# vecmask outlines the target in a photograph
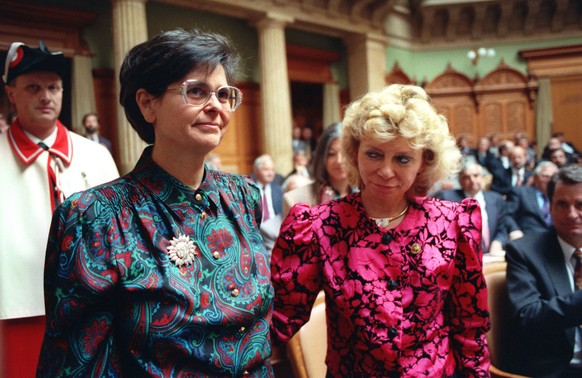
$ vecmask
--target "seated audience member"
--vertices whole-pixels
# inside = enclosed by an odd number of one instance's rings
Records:
[[[292,174],[286,178],[282,186],[283,196],[288,192],[300,187],[305,186],[310,184],[314,181],[308,177],[302,175],[296,174]],[[284,204],[283,209],[284,212],[285,205]]]
[[[288,214],[290,208],[297,203],[304,203],[310,206],[326,202],[332,199],[343,197],[352,191],[348,183],[347,175],[343,165],[343,160],[342,153],[340,149],[341,123],[335,123],[325,128],[313,156],[311,167],[313,183],[309,185],[300,187],[293,190],[289,191],[283,195],[283,218]]]
[[[253,166],[253,174],[256,182],[261,189],[262,207],[262,221],[260,229],[266,249],[270,252],[273,247],[278,234],[281,223],[281,216],[283,196],[283,192],[281,186],[275,182],[276,175],[274,162],[270,155],[264,154],[255,159]]]
[[[294,126],[292,130],[292,149],[294,154],[297,151],[302,150],[306,152],[308,148],[307,144],[301,137],[302,133],[302,129],[298,126]]]
[[[575,146],[573,143],[565,140],[565,136],[563,132],[557,132],[553,134],[553,137],[557,138],[561,143],[562,150],[563,149],[566,153],[567,154],[572,154],[577,162],[580,156],[580,152]]]
[[[498,157],[496,161],[495,159],[490,162],[490,166],[485,167],[491,172],[492,172],[500,167],[506,169],[511,167],[511,163],[509,155],[515,146],[513,142],[509,140],[504,140],[499,143],[498,149]]]
[[[560,169],[550,182],[548,188],[553,228],[544,232],[537,232],[511,242],[506,246],[507,274],[507,286],[514,317],[515,325],[511,328],[513,345],[507,351],[512,354],[508,360],[513,365],[503,369],[514,373],[537,377],[582,377],[582,339],[581,335],[582,315],[582,261],[577,256],[582,249],[582,166],[571,165]]]
[[[501,139],[498,133],[494,133],[489,136],[490,146],[489,150],[494,156],[498,158],[499,156],[499,148],[501,141]]]
[[[506,196],[510,194],[513,188],[526,185],[531,175],[531,171],[525,168],[528,153],[520,146],[516,146],[511,149],[509,156],[511,166],[508,168],[503,168],[500,166],[494,167],[491,172],[493,177],[490,189]]]
[[[274,174],[273,183],[281,187],[286,178],[281,175],[281,174],[275,171]],[[249,175],[249,176],[253,181],[257,182],[257,177],[255,173],[255,169],[253,165],[253,170]],[[262,159],[267,157],[264,156],[267,156],[271,161],[274,168],[274,162],[271,156],[266,154],[259,156]],[[256,162],[258,160],[255,160],[255,164]]]
[[[308,178],[311,176],[308,169],[309,160],[307,154],[305,150],[298,150],[293,152],[293,163],[294,167],[292,171],[288,174],[286,178],[290,176],[295,174],[304,176]]]
[[[550,150],[549,154],[549,158],[548,160],[553,163],[559,168],[560,168],[566,165],[573,163],[573,159],[569,159],[566,154],[564,150],[560,147]]]
[[[535,167],[537,160],[536,153],[530,142],[528,137],[524,134],[517,139],[516,144],[521,147],[526,151],[526,165],[525,163],[526,168],[531,170]]]
[[[465,156],[470,156],[474,155],[475,151],[474,149],[470,147],[468,138],[464,135],[460,135],[456,140],[458,148],[460,149],[462,155]]]
[[[563,149],[562,147],[562,143],[559,138],[553,137],[548,140],[548,141],[542,153],[541,158],[542,160],[546,160],[550,161],[550,156],[551,152],[557,149]],[[569,163],[577,162],[577,158],[571,154],[570,153],[566,153],[566,161]]]
[[[477,148],[472,155],[476,158],[475,159],[481,166],[486,168],[490,167],[493,163],[493,159],[496,159],[495,155],[490,151],[490,140],[486,137],[479,137],[477,144]]]
[[[541,161],[534,170],[532,176],[533,180],[532,185],[527,185],[514,189],[507,200],[507,206],[511,215],[512,225],[507,229],[511,231],[509,239],[515,239],[534,232],[542,232],[551,228],[551,217],[547,192],[548,183],[554,174],[558,171],[558,167],[550,161]]]
[[[508,241],[507,225],[511,222],[505,201],[501,195],[493,191],[483,190],[484,170],[482,166],[478,163],[471,159],[466,161],[462,167],[459,176],[459,182],[462,189],[452,190],[444,190],[434,196],[440,199],[461,203],[464,198],[475,198],[478,202],[481,208],[482,224],[482,245],[484,253],[491,252],[501,252]]]

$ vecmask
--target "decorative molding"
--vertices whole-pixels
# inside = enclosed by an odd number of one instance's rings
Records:
[[[539,49],[523,50],[519,51],[519,56],[527,61],[528,71],[532,74],[538,77],[552,77],[574,75],[578,75],[582,74],[582,44]]]
[[[45,42],[51,51],[62,51],[66,56],[79,55],[90,55],[89,48],[81,37],[82,29],[95,22],[97,14],[90,12],[50,6],[12,1],[0,1],[0,49],[8,49],[12,42],[17,40],[31,45],[36,46],[41,39]]]

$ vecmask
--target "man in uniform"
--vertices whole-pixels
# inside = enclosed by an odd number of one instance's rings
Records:
[[[63,53],[51,53],[41,40],[39,48],[32,48],[20,42],[13,43],[1,61],[6,94],[17,115],[7,132],[0,135],[0,265],[0,320],[2,332],[0,338],[3,366],[0,366],[0,375],[6,378],[34,376],[45,326],[43,286],[43,271],[47,239],[53,211],[68,195],[108,181],[120,176],[110,153],[101,145],[71,132],[58,120],[61,110],[63,95],[62,81],[65,64]]]

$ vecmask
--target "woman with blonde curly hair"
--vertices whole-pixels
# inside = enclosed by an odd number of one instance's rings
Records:
[[[282,225],[280,235],[272,255],[272,281],[276,290],[272,330],[277,340],[285,342],[308,320],[312,304],[321,289],[326,295],[328,377],[362,376],[371,377],[488,377],[489,360],[486,337],[489,326],[486,288],[482,272],[481,217],[478,202],[469,198],[459,204],[426,197],[427,190],[439,179],[450,176],[458,170],[461,156],[444,117],[436,112],[424,90],[416,86],[391,85],[378,92],[369,93],[348,106],[343,122],[342,146],[350,184],[359,188],[359,192],[311,208],[300,204],[293,207]]]

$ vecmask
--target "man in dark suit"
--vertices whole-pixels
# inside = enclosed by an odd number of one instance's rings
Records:
[[[446,190],[436,194],[435,197],[455,202],[460,202],[465,198],[471,197],[476,199],[479,203],[481,207],[483,220],[483,250],[485,253],[490,252],[501,252],[508,241],[508,232],[507,228],[510,221],[505,201],[501,195],[495,192],[482,190],[484,168],[472,159],[468,159],[462,168],[459,174],[459,182],[461,189]]]
[[[511,372],[538,377],[582,377],[582,337],[580,327],[582,323],[582,282],[575,283],[582,280],[582,262],[577,262],[574,252],[582,250],[582,167],[573,165],[561,168],[549,183],[548,192],[551,203],[550,208],[554,227],[549,231],[535,233],[511,242],[506,246],[507,272],[507,287],[516,325],[510,329],[516,334],[511,338],[515,344],[509,348],[512,354],[508,361],[512,366],[500,367]]]
[[[491,171],[491,167],[495,164],[494,160],[498,158],[490,151],[491,144],[489,138],[485,137],[480,137],[477,142],[477,148],[473,151],[473,155],[478,163],[483,167]]]
[[[490,189],[506,196],[510,194],[514,187],[522,186],[527,184],[532,172],[526,169],[525,166],[527,159],[527,152],[520,146],[514,146],[509,154],[509,158],[512,166],[506,169],[499,165],[491,171],[493,177]]]
[[[104,137],[99,134],[100,124],[99,119],[96,113],[89,113],[85,114],[82,120],[82,123],[85,129],[85,136],[90,139],[103,145],[112,153],[112,144],[110,140]]]
[[[551,228],[551,216],[549,208],[549,198],[547,194],[547,190],[548,184],[554,174],[558,171],[558,167],[550,161],[541,161],[534,170],[533,175],[533,182],[531,186],[523,186],[515,188],[509,196],[507,200],[509,210],[513,224],[510,227],[513,232],[510,239],[514,239],[533,232],[540,232],[545,231]]]

